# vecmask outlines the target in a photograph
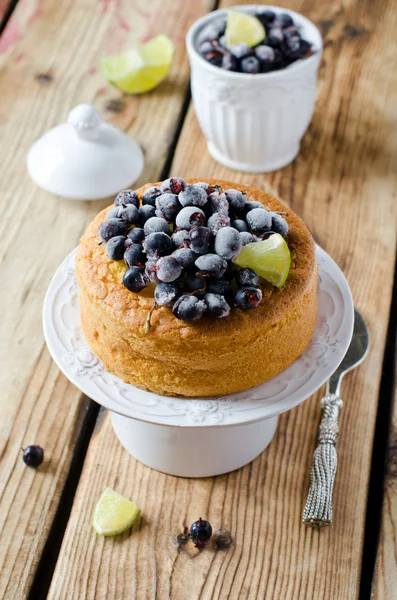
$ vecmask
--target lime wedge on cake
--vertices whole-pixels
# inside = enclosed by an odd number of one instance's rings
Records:
[[[147,42],[122,54],[109,57],[101,60],[100,67],[103,76],[111,83],[121,90],[130,94],[141,94],[155,88],[168,74],[171,68],[174,51],[174,47],[170,38],[165,35],[158,35]]]
[[[92,525],[96,533],[106,536],[113,536],[124,532],[130,528],[139,518],[141,511],[135,504],[110,488],[106,488],[95,505],[92,521]]]
[[[253,47],[263,41],[266,35],[265,29],[259,19],[245,12],[228,11],[228,16],[225,34],[227,48],[229,48],[235,44],[242,43],[246,43],[248,46]]]
[[[283,286],[288,276],[290,268],[291,260],[290,251],[283,237],[279,234],[273,234],[268,239],[258,242],[251,243],[243,246],[240,252],[234,261],[238,266],[251,268],[262,278],[279,288]]]

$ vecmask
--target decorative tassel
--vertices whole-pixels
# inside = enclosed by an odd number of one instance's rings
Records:
[[[337,466],[337,456],[335,448],[336,440],[339,432],[338,423],[338,419],[339,413],[343,405],[343,401],[337,396],[333,394],[329,394],[322,399],[321,404],[323,411],[323,416],[319,428],[318,445],[314,452],[310,477],[310,484],[307,501],[303,513],[303,522],[307,525],[313,527],[320,527],[332,524],[332,496],[335,477]]]

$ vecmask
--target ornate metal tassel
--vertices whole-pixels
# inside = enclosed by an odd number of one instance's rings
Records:
[[[307,525],[313,527],[319,527],[328,525],[332,523],[332,496],[335,477],[337,466],[337,456],[335,448],[336,440],[339,432],[338,423],[338,419],[339,413],[343,405],[343,401],[337,396],[333,394],[329,394],[322,399],[321,404],[323,411],[323,416],[319,428],[318,445],[314,452],[310,477],[310,484],[307,501],[303,513],[303,522]]]

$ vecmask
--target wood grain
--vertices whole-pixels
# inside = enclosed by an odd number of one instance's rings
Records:
[[[59,372],[49,357],[43,338],[41,316],[44,295],[52,275],[65,256],[75,247],[88,222],[107,202],[72,202],[40,192],[29,179],[25,167],[26,153],[34,140],[52,126],[63,121],[72,107],[81,102],[93,102],[103,113],[105,118],[134,136],[145,150],[145,170],[140,181],[158,177],[168,156],[188,88],[188,67],[183,35],[189,24],[208,9],[205,0],[192,4],[176,0],[167,3],[167,11],[163,11],[161,0],[153,0],[148,7],[142,2],[132,3],[125,1],[20,0],[0,40],[0,87],[2,94],[0,113],[1,143],[0,154],[0,190],[2,198],[1,239],[1,289],[0,308],[3,318],[0,350],[1,376],[1,399],[0,453],[2,462],[0,474],[0,572],[0,597],[9,599],[26,597],[60,498],[87,403]],[[105,83],[97,70],[99,58],[133,44],[158,32],[168,33],[174,41],[176,49],[172,71],[166,82],[144,97],[124,97]],[[37,472],[22,465],[20,447],[37,442],[45,448],[46,462]]]
[[[391,124],[397,120],[397,108],[390,93],[396,86],[396,14],[390,0],[374,6],[370,1],[351,0],[342,4],[297,0],[283,3],[321,24],[325,37],[324,61],[321,68],[316,113],[296,161],[286,169],[266,176],[249,176],[224,169],[210,158],[191,106],[177,146],[171,173],[186,176],[212,176],[265,187],[272,186],[306,221],[318,242],[334,257],[344,271],[352,288],[354,300],[368,322],[372,336],[372,349],[365,363],[344,381],[342,395],[345,400],[338,447],[339,465],[335,493],[335,521],[332,527],[319,531],[308,530],[300,523],[308,486],[308,476],[319,417],[319,394],[281,418],[277,435],[267,451],[243,469],[217,478],[196,480],[179,479],[149,470],[127,455],[115,439],[108,414],[102,416],[90,446],[49,595],[51,600],[79,597],[87,600],[108,598],[231,599],[336,600],[352,600],[358,597],[367,490],[383,350],[390,306],[393,266],[396,249],[397,183],[394,162],[397,145],[397,132]],[[133,531],[113,540],[95,536],[88,522],[96,499],[107,484],[134,500],[143,508],[143,520]],[[209,518],[214,527],[230,529],[235,543],[228,551],[216,552],[212,547],[198,554],[189,547],[177,550],[173,537],[200,516]]]

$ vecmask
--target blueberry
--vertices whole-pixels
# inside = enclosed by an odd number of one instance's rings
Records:
[[[134,243],[142,243],[145,237],[145,234],[143,228],[135,227],[129,231],[127,237]]]
[[[255,208],[260,208],[264,210],[266,210],[264,206],[260,202],[254,201],[247,201],[245,205],[245,211],[246,215],[247,213]]]
[[[158,217],[150,217],[145,223],[143,228],[146,236],[152,233],[158,232],[162,232],[166,234],[170,233],[169,225],[165,219]]]
[[[132,245],[128,247],[125,251],[123,255],[125,263],[128,267],[137,266],[142,267],[146,261],[146,258],[143,251],[141,244],[132,243]]]
[[[157,276],[159,280],[167,283],[172,282],[179,278],[182,272],[182,266],[175,257],[171,256],[164,256],[158,260],[157,265]]]
[[[271,231],[272,219],[272,213],[268,212],[268,211],[261,208],[255,208],[248,212],[246,217],[247,223],[251,231],[255,233],[261,234],[267,231]]]
[[[213,40],[224,34],[226,26],[226,18],[219,18],[212,21],[201,29],[201,30],[198,34],[198,43],[200,44],[204,41],[209,40]]]
[[[179,248],[172,253],[172,255],[181,265],[184,269],[188,269],[193,266],[198,255],[189,248]]]
[[[241,60],[241,71],[244,73],[251,74],[255,74],[259,73],[261,69],[259,60],[254,56],[249,56]]]
[[[231,227],[225,227],[220,229],[216,235],[215,240],[215,250],[218,255],[227,260],[231,259],[237,256],[240,251],[242,246],[242,242],[238,231]]]
[[[243,287],[259,287],[259,277],[256,272],[252,269],[248,268],[243,268],[238,271],[236,278],[236,282],[238,286]]]
[[[169,306],[173,304],[180,294],[180,285],[176,282],[167,283],[161,282],[156,286],[155,290],[154,295],[156,302],[159,306]]]
[[[267,36],[266,37],[266,44],[274,48],[280,48],[282,45],[284,39],[284,35],[282,29],[278,27],[272,27],[269,31]]]
[[[224,193],[229,204],[230,210],[235,216],[241,215],[243,214],[246,202],[246,197],[244,193],[239,190],[233,189],[227,189]]]
[[[123,279],[123,284],[129,291],[138,293],[142,290],[149,284],[149,280],[146,274],[144,269],[136,266],[133,266],[127,270],[124,274]]]
[[[156,210],[154,206],[147,204],[148,205],[144,205],[139,208],[139,221],[140,227],[143,227],[146,222],[146,221],[155,216],[155,212]]]
[[[230,282],[222,278],[222,279],[211,280],[207,280],[207,292],[210,293],[223,296],[226,298],[231,298],[233,294],[233,288]]]
[[[232,220],[231,226],[240,232],[246,232],[248,231],[248,227],[245,221],[241,219],[237,219],[233,221]]]
[[[184,291],[188,293],[193,293],[198,296],[206,292],[207,284],[205,279],[202,275],[198,274],[197,275],[186,278],[184,285]]]
[[[210,293],[205,294],[205,300],[208,314],[217,318],[221,318],[229,316],[230,311],[230,307],[225,298],[221,295]]]
[[[138,209],[135,205],[131,204],[129,204],[125,206],[121,206],[119,209],[118,217],[122,219],[124,221],[129,225],[136,224],[139,218],[139,213]]]
[[[272,11],[268,9],[264,8],[260,8],[256,11],[255,16],[260,20],[264,27],[268,27],[270,23],[272,23],[277,15]]]
[[[246,44],[242,42],[232,45],[229,49],[229,51],[232,55],[234,57],[238,60],[240,60],[250,55],[252,51],[250,47]]]
[[[284,218],[283,218],[279,215],[275,213],[271,213],[272,221],[271,226],[271,230],[276,233],[278,233],[284,237],[288,234],[288,230],[289,230],[288,224]]]
[[[227,49],[227,42],[226,37],[227,36],[223,35],[219,38],[218,42],[222,48]]]
[[[247,309],[254,308],[258,306],[262,298],[262,292],[259,288],[251,287],[246,287],[242,288],[238,288],[235,294],[235,298],[234,299],[236,307],[243,309]]]
[[[187,185],[183,191],[179,195],[179,201],[182,207],[189,207],[193,206],[198,207],[203,207],[207,203],[208,197],[206,191],[200,186],[191,185]]]
[[[256,242],[254,235],[248,232],[242,231],[244,232],[240,232],[240,237],[242,241],[242,246],[244,246],[250,243],[252,243]]]
[[[26,447],[23,451],[22,459],[27,466],[36,467],[42,463],[44,459],[44,449],[37,445],[31,445]]]
[[[228,52],[223,55],[222,59],[221,68],[225,70],[232,71],[238,71],[238,62],[236,58],[229,52]]]
[[[149,258],[146,263],[145,267],[145,271],[146,277],[153,283],[157,284],[161,283],[157,276],[157,258]]]
[[[274,48],[266,45],[260,45],[255,48],[255,55],[260,62],[262,72],[268,72],[274,69],[275,66],[277,66],[276,61],[276,54]]]
[[[176,231],[172,234],[171,238],[176,249],[177,248],[187,247],[189,243],[189,234],[188,230],[182,229]]]
[[[161,184],[161,189],[162,193],[169,193],[177,195],[184,190],[186,185],[185,181],[181,178],[177,177],[173,177],[166,180]]]
[[[204,225],[206,221],[204,211],[197,207],[185,207],[177,214],[175,222],[177,227],[184,230],[189,230],[193,227]]]
[[[162,194],[161,188],[157,186],[153,186],[148,188],[144,191],[142,198],[142,205],[149,205],[155,207],[155,202],[156,198]]]
[[[139,200],[138,196],[136,192],[132,190],[124,190],[119,193],[116,198],[114,202],[115,206],[119,206],[123,205],[123,206],[131,204],[135,206],[137,208],[139,208]]]
[[[204,58],[207,53],[214,51],[214,47],[213,40],[206,40],[199,45],[198,48],[199,53],[200,53]]]
[[[287,13],[281,13],[277,14],[274,21],[274,25],[283,28],[289,27],[294,25],[294,22],[291,16]]]
[[[114,218],[118,218],[118,216],[120,208],[119,206],[115,206],[107,213],[106,218],[109,219]]]
[[[203,58],[212,65],[220,67],[222,64],[223,54],[220,50],[213,49],[212,50],[204,54],[203,53]]]
[[[167,255],[171,253],[173,249],[173,245],[171,239],[168,235],[163,232],[155,232],[148,235],[145,239],[143,245],[144,249],[148,256],[156,258]]]
[[[156,214],[157,216],[165,219],[170,222],[174,221],[176,216],[181,209],[181,206],[178,200],[178,196],[172,193],[165,193],[156,198]]]
[[[190,244],[191,249],[195,252],[199,254],[205,254],[210,252],[213,242],[214,236],[211,230],[207,227],[195,227],[189,232]]]
[[[210,277],[217,278],[222,277],[227,268],[227,264],[225,260],[216,254],[205,254],[197,258],[195,264],[201,274],[206,277]]]
[[[193,185],[200,187],[205,190],[207,194],[211,193],[211,186],[206,182],[198,182]]]
[[[221,213],[213,213],[209,218],[207,224],[214,234],[215,234],[223,227],[230,226],[230,219],[228,216],[220,214]]]
[[[108,257],[112,260],[122,260],[125,250],[125,246],[126,236],[115,236],[108,241],[106,245],[106,253]]]
[[[99,236],[101,243],[106,242],[113,237],[122,235],[124,236],[127,234],[128,226],[123,220],[116,218],[112,218],[102,223],[101,223],[98,229]]]
[[[228,264],[226,271],[223,277],[228,281],[230,281],[234,280],[237,274],[238,270],[237,266],[231,261],[229,261]]]
[[[210,541],[212,534],[212,528],[209,522],[205,521],[200,518],[200,519],[192,524],[190,530],[190,536],[196,546],[201,547],[199,546],[207,545]]]
[[[225,194],[214,191],[209,196],[211,208],[213,213],[219,213],[228,216],[229,212],[229,204]]]
[[[200,319],[205,311],[206,305],[204,301],[200,299],[193,295],[182,295],[175,303],[172,310],[174,316],[181,320],[186,321],[192,321]]]
[[[287,39],[284,46],[284,53],[287,58],[292,60],[296,60],[304,58],[310,55],[312,46],[309,42],[305,40],[295,36],[294,37]]]

